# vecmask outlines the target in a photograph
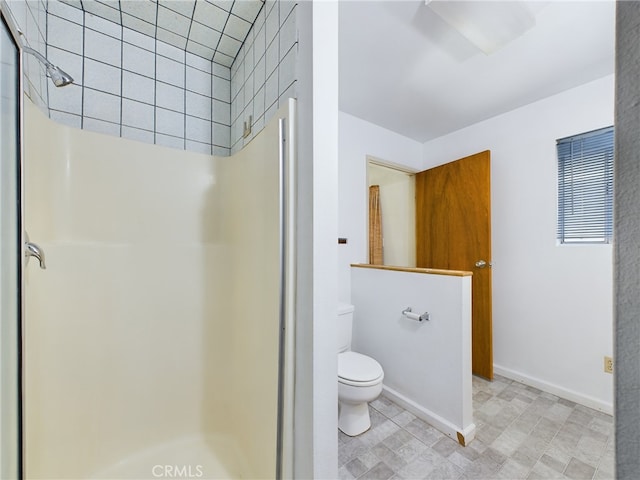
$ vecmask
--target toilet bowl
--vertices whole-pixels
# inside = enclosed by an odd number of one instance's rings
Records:
[[[382,391],[382,383],[384,376],[383,370],[379,363],[370,357],[351,351],[347,351],[338,354],[338,397],[339,405],[338,428],[348,436],[355,436],[367,431],[371,425],[368,407],[368,403],[376,399]]]

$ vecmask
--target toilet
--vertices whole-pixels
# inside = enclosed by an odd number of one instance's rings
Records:
[[[382,391],[382,383],[384,375],[381,365],[374,359],[365,355],[351,351],[352,330],[354,306],[344,304],[339,306],[337,318],[338,364],[338,395],[339,407],[338,428],[347,435],[355,436],[367,431],[371,425],[368,407],[368,403],[376,399]]]

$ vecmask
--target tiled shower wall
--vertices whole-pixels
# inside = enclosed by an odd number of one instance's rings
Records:
[[[44,68],[32,55],[25,55],[26,91],[30,98],[49,113],[53,120],[76,127],[176,148],[219,155],[228,155],[239,150],[258,133],[287,98],[296,96],[296,67],[298,40],[296,26],[297,2],[292,0],[266,0],[231,69],[194,55],[56,0],[10,0],[8,4],[17,23],[24,33],[25,42],[74,77],[74,84],[58,89],[46,78]],[[244,139],[244,121],[251,124],[251,133]]]
[[[10,0],[6,2],[15,23],[23,34],[23,42],[30,47],[44,55],[46,46],[46,7],[44,0]],[[24,89],[29,98],[42,109],[46,109],[47,101],[47,80],[44,66],[33,55],[24,55]]]
[[[296,65],[298,45],[298,38],[296,24],[297,2],[292,0],[268,0],[259,14],[231,68],[231,153],[239,150],[258,133],[287,98],[296,96]],[[243,139],[243,135],[245,122],[252,126],[250,135]]]
[[[76,127],[170,147],[217,155],[228,155],[230,144],[230,69],[155,39],[61,2],[49,0],[47,20],[47,58],[74,77],[74,84],[60,89],[49,83],[48,90],[51,119]]]

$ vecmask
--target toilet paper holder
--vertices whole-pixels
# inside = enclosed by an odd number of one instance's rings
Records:
[[[430,320],[430,317],[428,312],[424,312],[424,313],[420,315],[412,312],[412,307],[407,307],[402,311],[402,315],[412,320],[415,320],[421,322]]]

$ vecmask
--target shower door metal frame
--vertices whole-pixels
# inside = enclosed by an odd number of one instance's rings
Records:
[[[15,46],[17,59],[16,104],[17,109],[16,168],[16,206],[17,212],[16,219],[17,223],[16,227],[17,237],[16,294],[18,298],[16,325],[16,377],[17,382],[16,417],[13,421],[17,422],[15,443],[16,453],[16,479],[24,479],[24,465],[23,410],[24,390],[23,357],[24,341],[23,334],[24,306],[24,277],[23,272],[25,264],[24,259],[24,190],[23,167],[24,163],[23,98],[24,87],[23,82],[23,45],[21,39],[22,33],[15,23],[5,1],[0,0],[0,21],[8,33]]]

